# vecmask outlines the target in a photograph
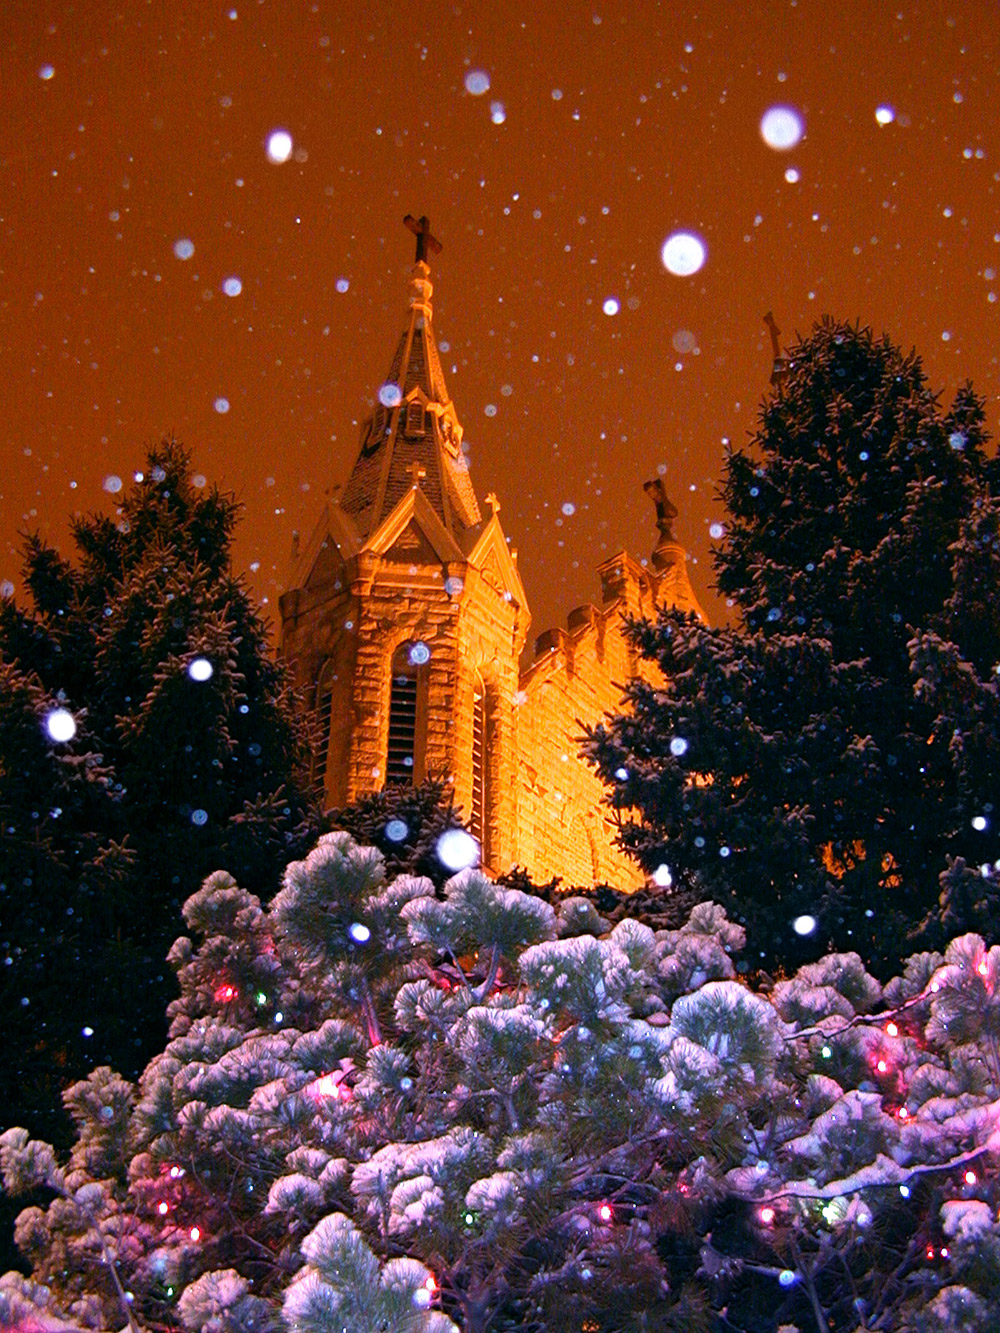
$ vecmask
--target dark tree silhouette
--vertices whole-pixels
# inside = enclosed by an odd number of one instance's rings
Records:
[[[30,604],[0,603],[0,814],[4,825],[0,867],[0,972],[5,1020],[0,1116],[53,1132],[41,1109],[57,1105],[50,1084],[68,1082],[104,1062],[133,1076],[163,1041],[163,1012],[174,986],[164,958],[177,930],[180,906],[207,874],[221,866],[264,895],[276,888],[281,868],[319,826],[302,774],[305,737],[282,674],[269,652],[266,627],[230,565],[230,544],[239,509],[231,497],[193,483],[189,452],[172,440],[150,450],[143,472],[125,489],[115,514],[86,516],[73,524],[74,561],[66,560],[33,535],[25,540],[24,577]],[[46,720],[59,707],[76,722],[75,736],[60,743],[47,732]]]
[[[763,404],[756,436],[726,459],[722,496],[729,514],[725,538],[714,554],[719,586],[738,616],[734,628],[711,629],[675,613],[630,628],[641,655],[661,668],[666,684],[632,683],[626,713],[591,731],[588,746],[621,816],[623,845],[646,867],[726,904],[747,922],[751,946],[771,959],[819,954],[827,944],[858,949],[877,966],[889,965],[922,922],[926,941],[940,924],[939,879],[950,855],[980,869],[1000,855],[993,806],[1000,783],[996,664],[1000,658],[1000,625],[995,600],[1000,512],[989,488],[998,468],[986,455],[982,402],[965,386],[945,412],[927,386],[920,362],[868,330],[826,320],[788,352],[787,369]],[[946,930],[968,929],[953,892]]]

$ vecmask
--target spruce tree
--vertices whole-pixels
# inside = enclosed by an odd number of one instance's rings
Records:
[[[405,873],[426,876],[439,888],[453,873],[444,865],[437,852],[439,838],[446,830],[465,828],[454,805],[454,794],[450,786],[440,779],[430,778],[417,785],[387,785],[380,791],[363,796],[352,805],[326,812],[326,827],[347,831],[359,845],[376,847],[384,859],[389,874]]]
[[[89,1035],[85,1017],[119,1001],[129,964],[115,935],[121,905],[117,892],[130,861],[126,850],[110,836],[116,820],[115,797],[108,773],[88,751],[86,727],[81,719],[78,748],[53,740],[48,727],[58,732],[58,720],[67,716],[60,700],[46,693],[36,679],[0,659],[0,945],[0,1011],[3,1015],[4,1060],[0,1061],[0,1103],[7,1114],[21,1114],[47,1133],[59,1133],[59,1092],[69,1075],[89,1068]],[[96,961],[103,956],[109,969],[106,977]],[[89,898],[87,885],[100,890],[96,900]]]
[[[979,867],[1000,855],[994,804],[1000,781],[996,724],[1000,625],[989,589],[997,571],[997,504],[989,490],[997,465],[986,456],[982,404],[967,386],[945,412],[929,389],[919,361],[868,330],[826,320],[788,352],[787,367],[763,405],[753,440],[727,455],[722,492],[728,515],[725,537],[714,553],[719,587],[734,608],[735,626],[713,630],[676,613],[630,627],[631,640],[666,680],[628,686],[628,712],[591,732],[588,744],[622,820],[622,842],[650,873],[717,898],[744,919],[758,957],[795,959],[829,946],[856,948],[881,968],[893,966],[909,933],[923,925],[932,934],[941,915],[939,878],[951,857]],[[948,929],[972,927],[951,910]]]
[[[11,1019],[5,1026],[1,1117],[8,1124],[15,1118],[51,1132],[37,1103],[53,1078],[69,1082],[103,1062],[133,1076],[162,1041],[164,1007],[173,985],[165,960],[180,905],[210,870],[224,866],[257,892],[272,891],[314,812],[300,776],[305,752],[304,732],[268,647],[266,627],[230,565],[230,544],[239,506],[215,488],[195,483],[188,451],[171,440],[150,450],[144,469],[123,491],[115,513],[86,516],[73,523],[74,560],[67,560],[32,535],[25,542],[24,579],[30,602],[0,602],[0,805],[4,833],[0,878],[0,941],[10,962],[2,981]],[[58,707],[70,718],[76,734],[57,740],[46,730],[46,718]]]

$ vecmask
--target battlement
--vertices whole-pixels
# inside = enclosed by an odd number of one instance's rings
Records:
[[[530,688],[530,681],[540,672],[550,673],[555,670],[565,670],[572,674],[578,661],[591,657],[603,662],[605,641],[609,625],[620,622],[624,608],[623,597],[617,596],[598,609],[593,603],[582,604],[570,612],[563,627],[550,627],[536,637],[531,661],[521,674],[521,689]]]
[[[529,683],[539,671],[565,669],[572,673],[578,661],[590,656],[603,663],[609,629],[619,630],[624,615],[649,616],[656,612],[659,578],[623,549],[599,566],[597,571],[601,582],[601,606],[585,603],[577,606],[568,615],[564,626],[550,627],[536,637],[531,661],[522,673],[521,688],[529,688]]]

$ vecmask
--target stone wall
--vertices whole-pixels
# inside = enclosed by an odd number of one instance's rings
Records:
[[[637,671],[634,655],[622,632],[624,614],[648,614],[653,608],[654,589],[644,570],[624,552],[602,567],[602,607],[582,606],[570,614],[566,628],[547,631],[537,640],[534,660],[522,675],[516,716],[518,764],[515,780],[517,800],[517,859],[538,883],[558,874],[566,885],[589,885],[603,881],[621,888],[637,888],[644,882],[641,870],[615,846],[615,824],[604,802],[605,788],[581,756],[582,723],[595,724],[608,713],[620,711],[624,685]]]

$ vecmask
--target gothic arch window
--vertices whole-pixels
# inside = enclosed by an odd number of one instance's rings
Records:
[[[573,816],[570,826],[571,844],[575,852],[578,848],[581,855],[587,857],[589,864],[584,874],[595,885],[602,882],[599,850],[591,817],[587,817],[578,811]]]
[[[372,419],[371,424],[364,448],[366,454],[373,452],[378,446],[388,432],[390,422],[389,413],[385,407],[380,405],[375,410]]]
[[[491,861],[491,828],[495,795],[495,776],[493,772],[496,759],[493,742],[495,702],[494,691],[481,673],[476,671],[473,684],[472,714],[470,830],[480,845],[482,864],[489,865]]]
[[[328,762],[332,723],[334,681],[332,663],[327,662],[321,670],[318,677],[315,696],[315,738],[313,750],[313,779],[321,791],[324,787]]]
[[[426,673],[430,654],[426,645],[418,641],[407,641],[400,645],[393,654],[390,671],[388,730],[385,771],[385,785],[411,785],[423,779],[425,767],[426,722]]]
[[[361,445],[362,455],[366,457],[372,453],[377,445],[377,441],[375,437],[374,421],[370,419],[362,429]]]

